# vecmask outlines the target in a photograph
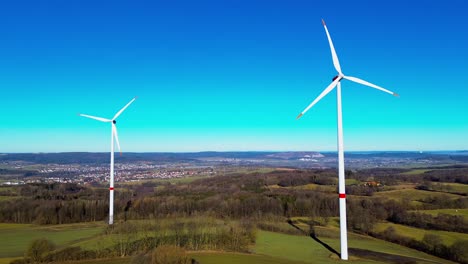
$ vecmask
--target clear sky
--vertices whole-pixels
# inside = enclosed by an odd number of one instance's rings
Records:
[[[468,149],[468,43],[468,1],[461,0],[409,1],[404,0],[384,1],[243,1],[77,1],[19,1],[3,1],[0,14],[0,152],[30,152],[109,151],[111,126],[76,115],[82,113],[110,118],[135,95],[139,97],[118,119],[117,126],[123,151],[152,152],[167,151],[304,150],[319,151],[336,149],[336,92],[332,92],[299,120],[294,119],[330,82],[335,73],[321,19],[325,19],[336,48],[344,73],[370,81],[400,94],[399,98],[346,81],[342,81],[345,150],[453,150]]]

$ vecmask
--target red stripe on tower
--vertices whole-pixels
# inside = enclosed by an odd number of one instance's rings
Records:
[[[110,187],[109,190],[113,191],[114,189],[114,187]]]
[[[342,193],[340,193],[339,196],[339,198],[346,198],[346,194]]]

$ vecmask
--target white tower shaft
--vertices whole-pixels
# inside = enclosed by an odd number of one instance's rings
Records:
[[[348,259],[347,229],[346,208],[345,178],[344,159],[344,152],[343,133],[342,114],[341,91],[341,84],[342,83],[338,82],[337,87],[337,111],[338,135],[337,139],[338,143],[338,165],[339,187],[339,197],[340,219],[340,231],[341,253],[341,259],[346,260]]]
[[[110,190],[109,199],[109,225],[113,225],[113,221],[114,193],[114,129],[112,125],[111,128],[111,153],[110,172],[110,183],[109,192]]]

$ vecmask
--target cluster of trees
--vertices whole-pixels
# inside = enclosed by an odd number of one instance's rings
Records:
[[[404,174],[410,171],[410,169],[391,168],[376,168],[359,170],[355,172],[347,172],[346,178],[352,178],[361,181],[365,181],[370,178],[380,182],[384,185],[389,186],[398,184],[400,182],[420,183],[424,182],[434,182],[457,183],[468,184],[468,168],[465,166],[451,166],[435,168],[420,168],[425,170],[430,169],[420,174]]]
[[[450,182],[457,183],[468,184],[468,168],[465,168],[461,167],[463,168],[441,169],[428,171],[423,174],[423,179],[428,181],[437,182]]]
[[[271,173],[276,176],[274,178],[278,185],[282,187],[287,187],[305,185],[311,183],[321,185],[337,185],[338,179],[335,177],[336,173],[335,171],[327,170],[314,170],[312,171],[298,171],[292,172],[294,175],[294,177],[291,177],[291,172],[279,172]]]
[[[346,186],[346,193],[349,195],[369,196],[371,196],[376,192],[382,191],[385,189],[381,186],[374,186],[356,185]]]
[[[30,184],[17,187],[20,197],[15,199],[9,199],[0,202],[0,222],[26,223],[47,224],[58,224],[104,220],[107,214],[108,203],[106,200],[107,193],[102,189],[88,188],[74,184],[55,184]]]

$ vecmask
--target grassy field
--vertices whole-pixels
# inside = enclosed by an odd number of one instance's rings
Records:
[[[450,193],[461,194],[468,195],[468,186],[467,184],[455,183],[436,183],[432,185],[432,188],[437,191],[449,192]]]
[[[350,249],[354,248],[359,249],[371,250],[377,252],[419,259],[423,259],[433,261],[440,263],[450,263],[450,262],[416,250],[385,241],[368,236],[348,232],[348,245]],[[336,219],[336,223],[331,220],[329,226],[325,227],[316,227],[316,234],[320,239],[337,250],[340,248],[340,236],[338,223],[339,219]]]
[[[286,188],[287,189],[306,190],[319,190],[323,192],[336,192],[336,186],[326,185],[320,185],[312,183],[309,184],[296,186],[284,187],[277,185],[269,185],[268,187],[272,189]]]
[[[3,201],[17,199],[21,197],[17,196],[0,196],[0,201]]]
[[[190,252],[189,256],[204,264],[217,263],[261,263],[285,264],[326,263],[339,263],[339,257],[319,243],[308,236],[290,235],[259,230],[256,243],[251,249],[252,254],[247,254],[220,252]],[[83,223],[79,224],[48,226],[43,226],[12,224],[0,224],[0,232],[2,239],[0,243],[0,264],[7,263],[14,257],[22,256],[30,241],[36,238],[46,237],[61,247],[76,245],[91,249],[104,248],[117,242],[118,238],[101,234],[106,227],[105,223]],[[438,263],[444,263],[444,261],[421,252],[369,237],[356,234],[349,233],[349,241],[350,253],[353,248],[370,250],[395,255],[406,256],[420,260],[434,261]],[[329,227],[317,227],[316,232],[321,240],[337,251],[339,250],[339,230],[332,223]],[[129,263],[131,258],[118,258],[114,259],[93,260],[68,263],[85,264]],[[361,263],[385,263],[351,254],[350,262]]]
[[[345,179],[345,184],[348,185],[355,185],[360,183],[358,180],[354,179]]]
[[[263,231],[259,231],[257,239],[257,243],[253,249],[255,253],[287,260],[292,261],[310,263],[334,263],[338,262],[339,257],[311,238],[306,236],[296,236]],[[349,239],[349,248],[365,249],[383,253],[392,254],[400,256],[406,256],[420,260],[421,263],[427,262],[446,263],[452,263],[418,251],[380,240],[364,236],[350,234]],[[338,229],[331,231],[335,233],[333,238],[319,237],[322,241],[330,246],[337,251],[339,250],[339,243]],[[358,263],[385,263],[374,260],[360,258],[350,254],[350,261]]]
[[[124,257],[122,258],[103,259],[90,260],[76,261],[63,262],[63,263],[70,264],[128,264],[131,262],[131,258],[129,257]]]
[[[428,171],[430,171],[430,169],[415,169],[411,170],[407,172],[401,173],[403,175],[417,175],[422,174]]]
[[[14,257],[23,256],[23,254],[32,240],[40,238],[45,238],[49,239],[58,246],[67,246],[95,236],[103,231],[105,227],[105,223],[86,223],[52,226],[39,226],[24,224],[10,224],[0,223],[0,258]]]
[[[18,191],[17,187],[5,186],[0,186],[0,191],[4,192],[7,191],[14,193],[17,193],[17,189]]]
[[[175,184],[179,183],[184,184],[190,183],[196,180],[210,177],[214,177],[211,175],[205,174],[207,175],[186,176],[178,178],[170,178],[164,179],[160,178],[154,179],[145,180],[132,182],[120,182],[117,184],[122,185],[139,185],[146,182],[161,183],[168,183]]]
[[[16,259],[20,259],[20,257],[16,257],[12,258],[0,258],[0,264],[8,264],[12,261]]]
[[[431,234],[440,236],[444,244],[448,246],[452,245],[456,240],[468,240],[468,234],[453,232],[433,230],[428,230],[417,228],[401,225],[390,223],[378,223],[375,228],[375,231],[380,232],[384,230],[389,227],[393,227],[399,235],[408,237],[413,238],[417,240],[422,240],[425,234]]]
[[[244,174],[259,173],[264,174],[262,173],[267,173],[272,172],[276,170],[285,170],[285,168],[280,168],[260,167],[241,167],[240,169],[236,168],[235,170],[226,170],[226,175],[231,174]],[[223,172],[221,171],[218,173],[222,175]]]
[[[442,197],[446,199],[455,199],[461,197],[458,195],[446,193],[434,192],[421,190],[411,189],[400,189],[398,190],[386,191],[374,193],[373,197],[377,197],[387,199],[392,199],[398,201],[417,201],[422,200],[426,198],[433,197]]]
[[[270,256],[254,254],[241,254],[235,253],[213,252],[203,252],[199,253],[195,252],[196,253],[190,253],[189,256],[194,259],[203,264],[217,264],[221,263],[226,264],[240,264],[238,263],[247,264],[304,264],[308,262],[293,261],[288,259],[278,258]]]
[[[256,244],[253,250],[254,253],[270,256],[277,258],[286,260],[310,263],[324,263],[329,261],[332,254],[310,238],[306,236],[298,236],[282,234],[264,231],[259,231]]]
[[[416,212],[425,214],[429,214],[433,216],[437,216],[439,214],[445,214],[459,216],[463,216],[468,222],[468,209],[437,209],[435,210],[424,210],[410,211],[412,212]]]

